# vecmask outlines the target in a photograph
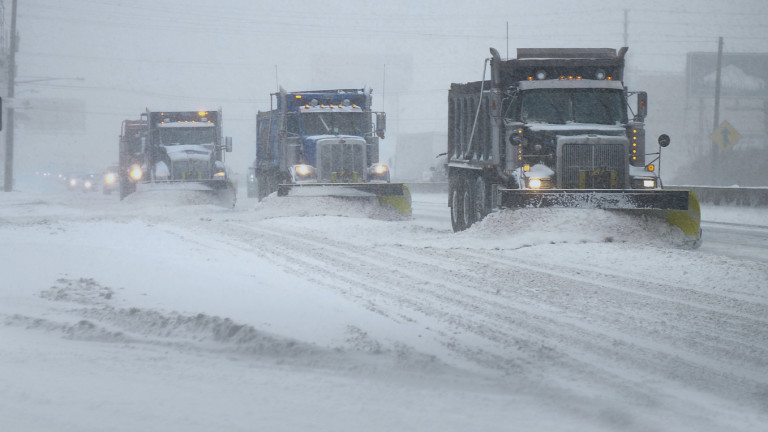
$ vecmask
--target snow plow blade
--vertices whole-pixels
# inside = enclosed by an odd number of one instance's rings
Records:
[[[412,203],[410,191],[406,184],[400,183],[304,183],[300,184],[279,184],[277,188],[277,196],[282,197],[328,197],[351,198],[360,198],[377,197],[380,204],[390,207],[405,215],[410,215],[412,210]]]
[[[136,191],[130,195],[142,196],[143,195],[162,195],[167,201],[176,202],[182,204],[211,204],[231,208],[235,206],[236,200],[236,186],[229,180],[213,180],[209,181],[177,181],[140,183],[136,185]]]
[[[667,223],[680,229],[686,237],[686,245],[695,248],[701,244],[700,205],[696,193],[689,190],[622,190],[600,189],[560,189],[536,190],[499,189],[501,206],[508,208],[541,207],[559,207],[638,211],[644,214],[650,214],[664,219]]]

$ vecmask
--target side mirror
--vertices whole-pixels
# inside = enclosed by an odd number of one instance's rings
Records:
[[[670,138],[667,134],[663,134],[659,136],[658,140],[658,144],[662,147],[667,147],[670,143]]]
[[[228,152],[232,152],[232,137],[225,137],[225,151]]]
[[[637,93],[637,115],[640,119],[644,119],[647,115],[647,93],[643,91]]]
[[[386,113],[382,112],[378,112],[376,115],[376,134],[379,138],[383,139],[385,135],[386,129]]]

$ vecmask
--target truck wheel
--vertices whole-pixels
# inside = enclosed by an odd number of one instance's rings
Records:
[[[474,181],[470,182],[471,186],[472,205],[471,208],[473,222],[477,222],[483,219],[489,213],[488,196],[485,182],[482,176],[477,176]]]
[[[463,224],[466,229],[476,222],[475,215],[475,207],[476,195],[474,189],[474,183],[471,177],[467,177],[463,183],[462,194],[463,196],[460,216],[462,219]]]
[[[465,230],[467,227],[464,223],[463,208],[464,210],[464,182],[454,180],[450,182],[450,186],[449,190],[451,202],[451,220],[453,231],[457,232]]]
[[[266,187],[266,178],[262,175],[257,175],[254,182],[253,187],[253,192],[258,201],[261,201],[266,195],[265,191]]]

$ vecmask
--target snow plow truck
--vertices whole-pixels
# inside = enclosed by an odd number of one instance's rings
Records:
[[[375,197],[380,205],[391,207],[403,214],[411,214],[411,197],[407,184],[391,182],[389,166],[379,161],[379,140],[384,138],[386,123],[386,113],[371,111],[372,98],[370,88],[291,92],[281,91],[271,95],[271,110],[257,113],[256,158],[249,170],[247,186],[248,196],[262,199],[276,191],[278,197],[294,196],[311,197],[338,197],[348,199],[366,199]]]
[[[628,48],[617,50],[609,48],[585,49],[518,49],[515,59],[501,59],[497,50],[491,48],[491,57],[486,59],[482,81],[451,85],[449,93],[447,163],[451,220],[454,232],[465,230],[496,208],[561,207],[615,209],[657,216],[683,231],[687,242],[696,247],[701,239],[699,201],[693,191],[664,189],[657,169],[662,147],[666,147],[670,141],[668,135],[660,135],[658,152],[647,154],[644,123],[647,112],[647,93],[640,91],[629,91],[624,85],[624,58]],[[491,72],[486,80],[488,64]]]
[[[196,195],[206,197],[200,200],[231,207],[235,204],[235,188],[229,177],[225,163],[225,152],[232,152],[232,141],[230,137],[222,138],[222,111],[147,111],[137,120],[124,120],[120,139],[119,164],[121,199],[135,192],[166,190],[171,191],[195,191]]]

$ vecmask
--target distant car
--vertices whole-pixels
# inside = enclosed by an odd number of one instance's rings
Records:
[[[119,190],[118,166],[110,166],[104,173],[102,181],[102,190],[104,194],[110,194],[114,191]]]
[[[67,180],[67,186],[69,190],[87,192],[96,191],[98,186],[97,175],[90,173],[88,174],[70,174],[66,176]]]

